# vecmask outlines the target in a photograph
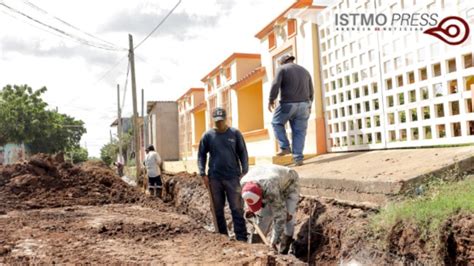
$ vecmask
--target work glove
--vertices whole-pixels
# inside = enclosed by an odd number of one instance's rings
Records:
[[[255,213],[254,213],[250,211],[245,211],[244,217],[247,219],[249,219],[255,217]]]

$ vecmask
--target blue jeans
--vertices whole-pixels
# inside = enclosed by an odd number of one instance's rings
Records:
[[[290,144],[286,132],[285,125],[289,120],[292,133],[292,146],[293,157],[295,161],[299,161],[303,160],[303,153],[308,122],[310,114],[311,102],[286,103],[281,103],[276,109],[274,113],[272,123],[275,135],[281,149],[290,149]]]
[[[234,231],[237,240],[247,241],[247,233],[246,224],[243,215],[244,212],[243,207],[243,201],[241,195],[241,187],[239,178],[223,179],[209,177],[209,184],[211,189],[219,233],[228,235],[226,222],[224,214],[224,210],[226,197],[230,207],[233,223]]]

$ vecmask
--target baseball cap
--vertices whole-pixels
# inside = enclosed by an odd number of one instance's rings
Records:
[[[280,65],[281,64],[285,63],[289,61],[294,61],[295,59],[295,57],[294,56],[289,54],[287,54],[283,55],[279,60]]]
[[[218,107],[219,108],[215,108],[212,115],[214,121],[218,121],[225,120],[226,118],[226,112],[224,108]]]
[[[262,207],[262,204],[263,192],[261,188],[257,183],[253,182],[248,182],[243,186],[242,191],[242,197],[250,210],[251,211],[255,213],[259,211]]]

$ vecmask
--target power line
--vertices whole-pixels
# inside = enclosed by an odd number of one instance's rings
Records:
[[[104,73],[98,80],[93,83],[93,85],[95,85],[101,81],[106,77],[113,72],[113,71],[123,60],[127,58],[128,55],[126,55],[122,57],[107,71],[105,72]]]
[[[109,75],[120,65],[125,58],[127,58],[127,55],[121,57],[113,66],[102,74],[99,79],[97,79],[93,84],[92,82],[91,86],[94,86],[100,82]],[[86,95],[83,93],[82,93],[77,97],[75,97],[69,101],[66,105],[70,105],[70,103]]]
[[[122,104],[120,108],[120,109],[122,113],[125,103],[126,95],[128,83],[128,79],[130,71],[130,60],[127,67],[126,79],[125,80],[123,95],[122,100]]]
[[[135,50],[145,42],[150,36],[154,34],[157,29],[163,24],[174,11],[181,3],[182,0],[179,0],[177,3],[168,13],[160,22],[147,36],[134,47],[134,51]]]
[[[109,47],[118,49],[123,50],[128,50],[124,48],[121,48],[112,43],[102,39],[94,35],[82,30],[79,28],[71,24],[56,16],[49,13],[45,10],[31,2],[27,0],[23,0],[23,2],[40,12],[53,18],[65,25],[70,27],[88,36],[107,44]]]
[[[43,26],[59,33],[73,40],[82,44],[90,46],[95,48],[112,51],[119,51],[122,49],[113,48],[98,44],[95,44],[89,41],[73,35],[66,32],[53,26],[47,24],[37,19],[36,19],[29,15],[14,8],[7,5],[3,2],[0,2],[0,5],[3,6],[9,10],[24,17],[37,23]]]

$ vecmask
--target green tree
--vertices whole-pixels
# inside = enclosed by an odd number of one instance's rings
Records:
[[[115,140],[110,143],[106,144],[101,148],[100,155],[102,161],[108,165],[112,164],[113,161],[114,163],[117,154],[119,150],[118,148],[118,144]]]
[[[79,147],[79,143],[82,136],[86,131],[83,122],[67,115],[56,112],[47,109],[48,105],[42,100],[41,96],[47,91],[46,86],[33,92],[32,88],[26,85],[18,86],[6,85],[0,92],[0,127],[3,129],[0,132],[0,145],[7,143],[23,143],[27,145],[33,153],[41,152],[48,153],[54,153],[60,151],[69,152]]]
[[[87,149],[80,147],[78,148],[76,148],[70,152],[72,155],[72,160],[74,164],[84,162],[88,160],[88,153]]]

